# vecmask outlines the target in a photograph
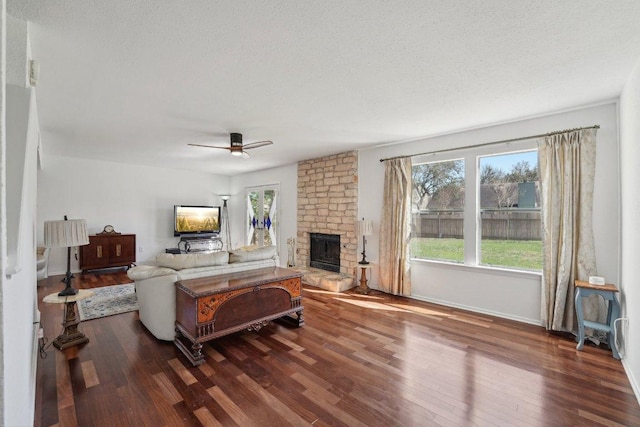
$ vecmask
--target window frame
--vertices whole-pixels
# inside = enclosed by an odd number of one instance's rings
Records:
[[[460,263],[433,259],[411,257],[411,261],[442,264],[463,267],[471,267],[486,270],[511,272],[528,275],[540,275],[542,271],[523,269],[512,267],[501,267],[481,264],[481,237],[482,229],[481,225],[480,190],[480,158],[484,157],[538,150],[537,140],[522,140],[515,143],[502,143],[465,149],[463,148],[421,155],[412,157],[412,164],[418,164],[460,160],[464,160],[464,183],[465,193],[463,223],[463,232],[464,262]]]

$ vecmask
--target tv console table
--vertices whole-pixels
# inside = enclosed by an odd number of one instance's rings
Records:
[[[178,254],[193,253],[208,253],[221,251],[223,247],[223,243],[221,239],[217,236],[205,237],[182,237],[176,248],[169,248],[165,249],[166,253]]]
[[[303,274],[296,271],[277,267],[261,269],[180,281],[176,282],[176,336],[174,343],[195,367],[205,362],[201,343],[229,334],[243,330],[258,331],[271,320],[278,318],[287,318],[300,328],[304,323],[301,289],[301,278]],[[295,313],[297,318],[289,316]]]

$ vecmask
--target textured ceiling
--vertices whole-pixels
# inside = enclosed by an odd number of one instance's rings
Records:
[[[545,113],[617,97],[640,52],[640,1],[554,1],[441,1],[411,0],[391,1],[326,1],[140,1],[122,0],[7,0],[7,13],[28,22],[33,55],[42,68],[36,94],[45,153],[205,171],[231,175],[378,144],[401,141]],[[271,138],[275,144],[254,150],[251,159],[234,158],[224,150],[190,147],[186,143],[228,145],[228,132],[243,132],[245,143]]]

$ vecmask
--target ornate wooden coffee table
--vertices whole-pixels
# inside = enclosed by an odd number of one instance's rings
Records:
[[[176,282],[176,336],[174,343],[187,357],[194,366],[204,362],[204,356],[201,351],[203,342],[242,330],[259,330],[271,320],[283,317],[293,321],[298,327],[304,325],[303,308],[301,301],[301,278],[304,274],[288,269],[276,267],[180,281]],[[295,313],[297,318],[290,317]]]

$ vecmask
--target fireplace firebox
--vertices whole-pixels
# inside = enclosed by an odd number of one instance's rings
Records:
[[[340,236],[335,234],[310,233],[310,267],[312,267],[334,272],[340,272]]]

